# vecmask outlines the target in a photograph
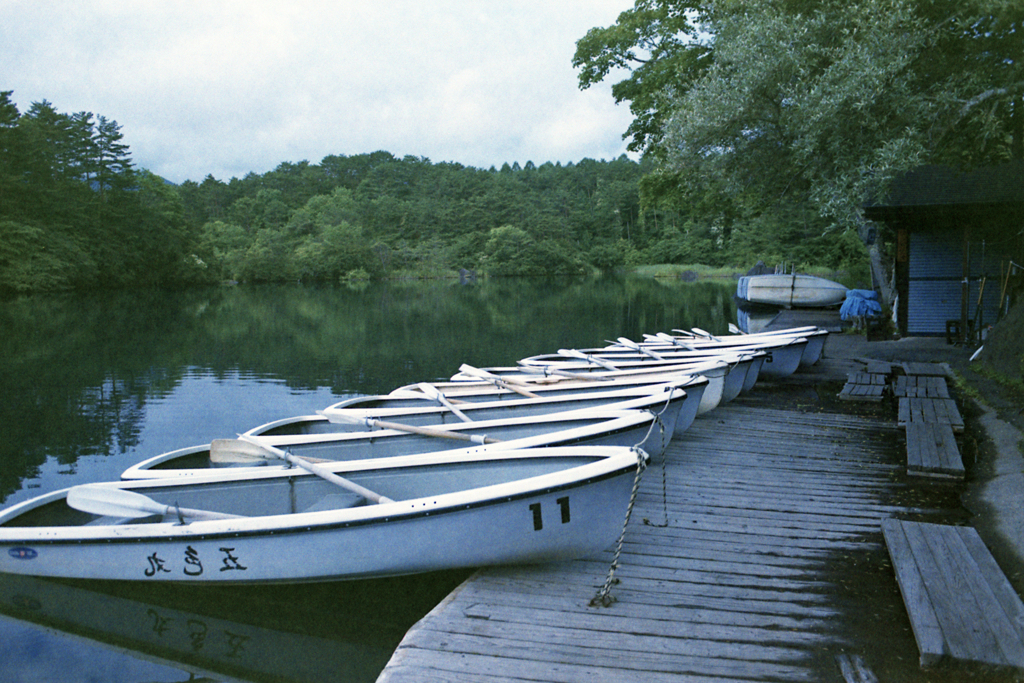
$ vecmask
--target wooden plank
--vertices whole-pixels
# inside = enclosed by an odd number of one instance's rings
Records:
[[[866,362],[866,370],[868,373],[888,376],[892,374],[893,370],[893,364],[887,361],[875,360],[871,359]]]
[[[983,572],[977,560],[967,548],[956,526],[941,527],[941,538],[951,562],[951,569],[968,578],[966,584],[971,597],[977,605],[986,630],[990,632],[995,641],[995,646],[978,652],[978,661],[986,661],[990,663],[1012,665],[1017,662],[1024,666],[1024,638],[1022,638],[1021,624],[1010,619],[1000,603],[990,582],[994,575]],[[1000,570],[996,582],[1008,585],[1004,576]]]
[[[944,366],[936,363],[914,362],[903,362],[901,365],[906,375],[938,376],[942,377],[946,376],[946,372]]]
[[[878,385],[883,386],[887,384],[887,376],[883,374],[879,374],[866,372],[847,373],[847,383],[861,385]]]
[[[943,423],[949,424],[955,432],[963,432],[964,424],[963,419],[953,399],[925,398],[906,397],[899,399],[898,408],[898,425],[904,427],[911,422],[920,422]]]
[[[893,520],[883,522],[883,532],[918,644],[922,666],[932,666],[947,656],[960,661],[1024,670],[1024,605],[973,528]]]
[[[890,519],[882,522],[882,530],[903,599],[908,611],[913,632],[919,648],[921,666],[931,666],[937,664],[946,654],[945,642],[936,612],[930,600],[920,572],[917,568],[917,561],[903,527],[903,523],[898,520]]]
[[[881,384],[855,383],[848,382],[843,388],[838,396],[844,400],[875,402],[879,402],[883,400],[887,385]]]
[[[950,398],[945,378],[932,376],[899,376],[893,386],[893,395],[899,398],[905,397],[918,398],[939,398],[946,399]]]
[[[915,549],[915,555],[930,598],[935,608],[950,656],[960,661],[984,661],[987,653],[997,651],[998,647],[995,636],[987,627],[985,610],[975,599],[971,586],[971,578],[958,570],[954,555],[948,545],[947,539],[937,532],[939,525],[916,523],[904,523],[904,530]]]
[[[965,469],[952,427],[948,424],[920,422],[911,422],[906,425],[907,453],[907,470],[910,475],[917,476],[962,479],[965,477]]]

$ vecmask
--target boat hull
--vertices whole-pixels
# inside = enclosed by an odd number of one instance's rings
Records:
[[[840,304],[845,300],[847,288],[839,283],[815,276],[795,274],[768,274],[740,277],[737,286],[737,298],[753,303],[776,306],[787,308],[800,307],[825,307]]]

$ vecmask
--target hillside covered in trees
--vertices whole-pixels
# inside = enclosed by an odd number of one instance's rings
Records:
[[[759,259],[841,267],[861,252],[855,237],[823,236],[824,221],[795,207],[762,216],[708,219],[697,203],[692,210],[668,203],[642,203],[639,187],[652,165],[627,158],[562,164],[515,163],[483,169],[380,151],[352,156],[330,155],[319,162],[284,162],[270,172],[222,181],[211,176],[174,186],[143,169],[135,168],[116,122],[90,113],[63,114],[44,100],[19,113],[8,92],[0,93],[0,293],[103,287],[180,286],[225,281],[329,281],[352,277],[369,278],[450,276],[463,268],[489,275],[578,275],[641,264],[745,265]]]
[[[1021,71],[1023,7],[1003,0],[754,0],[740,4],[698,0],[636,0],[611,26],[591,28],[577,43],[573,62],[582,88],[625,75],[611,87],[616,102],[627,103],[635,119],[624,133],[640,157],[561,164],[527,162],[482,169],[382,151],[281,164],[270,172],[222,181],[211,176],[175,187],[133,164],[116,122],[88,113],[62,114],[44,100],[19,113],[8,92],[0,92],[0,292],[243,281],[324,280],[352,277],[436,277],[468,269],[491,275],[572,275],[650,263],[745,267],[757,261],[844,269],[863,260],[863,205],[884,198],[894,178],[923,164],[943,164],[965,170],[1024,157],[1024,76]]]

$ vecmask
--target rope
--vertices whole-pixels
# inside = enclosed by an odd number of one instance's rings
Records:
[[[631,448],[637,455],[637,467],[634,481],[621,532],[616,545],[609,571],[603,586],[591,600],[589,604],[593,607],[600,606],[608,607],[617,600],[611,594],[611,586],[619,582],[615,577],[627,528],[636,500],[643,472],[649,459],[648,454],[637,444]],[[662,416],[670,405],[674,390],[668,390],[665,405],[657,412],[649,410],[655,416],[644,438],[639,443],[645,443],[650,436],[655,424],[659,426],[663,464],[665,449],[667,445],[665,440],[666,432],[665,425]],[[667,525],[667,497],[663,467],[663,498],[665,502],[666,527]]]
[[[637,454],[637,468],[633,486],[622,530],[619,537],[607,577],[603,586],[591,600],[589,604],[593,607],[600,606],[608,607],[617,600],[611,594],[611,586],[619,581],[614,576],[617,569],[626,530],[636,499],[643,471],[646,466],[647,454],[639,447],[632,448]]]

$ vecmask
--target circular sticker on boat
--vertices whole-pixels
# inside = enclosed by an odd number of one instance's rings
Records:
[[[31,548],[25,547],[16,547],[9,549],[9,555],[13,558],[27,560],[35,559],[38,555],[37,551]]]

